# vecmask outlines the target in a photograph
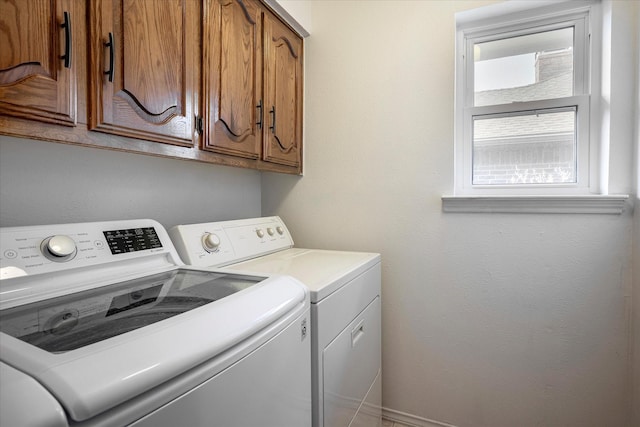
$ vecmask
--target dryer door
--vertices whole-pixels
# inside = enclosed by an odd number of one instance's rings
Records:
[[[381,318],[380,297],[376,297],[323,351],[324,392],[324,426],[348,427],[375,380],[381,365]]]

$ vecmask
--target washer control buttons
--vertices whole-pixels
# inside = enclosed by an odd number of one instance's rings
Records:
[[[221,243],[220,238],[216,234],[207,232],[202,237],[202,245],[204,249],[208,252],[214,252],[218,250]]]
[[[284,234],[284,230],[282,226],[278,226],[277,225],[276,230],[279,235],[283,235]]]
[[[74,258],[77,253],[77,249],[75,241],[71,237],[64,235],[57,235],[46,238],[41,244],[41,251],[46,258],[55,262],[66,262]]]
[[[14,259],[17,257],[17,253],[15,250],[11,249],[4,251],[4,256],[8,259]]]
[[[267,227],[267,233],[270,235],[268,236],[273,236],[275,232],[274,229],[269,227],[268,229]]]
[[[263,238],[265,234],[263,230],[262,229],[258,229],[257,228],[256,233],[259,238]]]

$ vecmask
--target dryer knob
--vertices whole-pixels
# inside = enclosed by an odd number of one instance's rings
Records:
[[[204,249],[208,252],[213,252],[218,250],[221,243],[220,238],[216,234],[212,233],[205,233],[202,238],[202,245]]]
[[[44,256],[52,261],[61,262],[66,262],[73,258],[77,252],[75,241],[71,237],[64,235],[55,235],[44,240],[41,245],[41,250]]]

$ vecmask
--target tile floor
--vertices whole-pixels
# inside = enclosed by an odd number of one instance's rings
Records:
[[[397,422],[392,421],[387,419],[383,419],[382,422],[382,427],[411,427],[411,426]]]

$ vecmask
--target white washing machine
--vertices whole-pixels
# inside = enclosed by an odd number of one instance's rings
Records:
[[[298,279],[309,288],[311,301],[312,369],[313,427],[373,427],[381,425],[381,259],[379,254],[295,248],[289,230],[278,216],[240,220],[176,226],[169,231],[178,252],[186,263],[196,266],[217,266],[227,271],[290,275]]]
[[[145,426],[152,427],[199,426],[274,427],[311,425],[309,298],[307,288],[292,277],[263,274],[243,274],[184,266],[163,226],[152,220],[124,221],[7,228],[0,228],[0,426]]]

